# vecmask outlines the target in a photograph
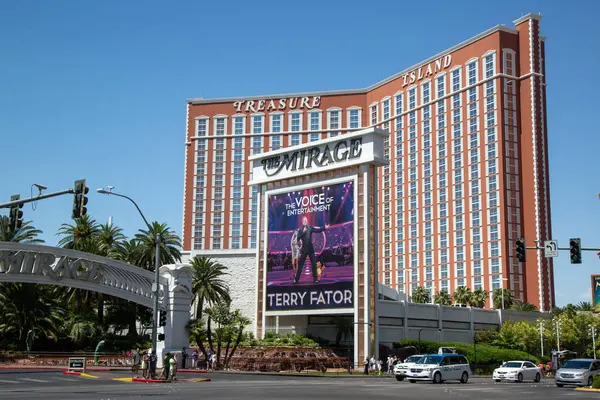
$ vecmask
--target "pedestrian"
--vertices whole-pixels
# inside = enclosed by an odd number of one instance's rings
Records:
[[[171,359],[170,358],[169,365],[169,372],[170,380],[176,380],[177,364],[178,363],[177,360],[176,355],[175,353]]]
[[[378,359],[377,362],[377,367],[378,375],[381,376],[382,370],[382,361]]]
[[[161,377],[161,379],[166,380],[170,379],[169,378],[170,361],[172,358],[171,354],[169,352],[165,352],[165,357],[163,361],[163,369]]]
[[[185,369],[186,367],[186,361],[188,357],[187,356],[186,348],[184,346],[182,349],[181,358],[182,360],[181,365],[181,369]]]
[[[132,369],[132,373],[133,377],[138,378],[139,378],[139,372],[141,361],[141,355],[139,347],[133,354],[132,357],[133,364]]]
[[[375,371],[376,367],[376,361],[374,357],[375,356],[372,356],[370,362],[370,367],[371,371]]]
[[[142,377],[145,379],[147,379],[148,375],[148,356],[146,351],[145,350],[142,354],[142,361],[141,365],[142,373]]]
[[[154,379],[156,376],[156,369],[157,357],[153,349],[149,349],[148,354],[149,372],[148,375],[149,379]]]
[[[192,355],[192,368],[195,369],[199,368],[198,363],[200,362],[198,361],[199,355],[198,350],[194,350],[194,351]]]
[[[364,364],[364,370],[363,374],[365,375],[369,375],[369,359],[367,359],[369,358],[365,359]]]

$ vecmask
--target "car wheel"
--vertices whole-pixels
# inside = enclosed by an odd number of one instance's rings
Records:
[[[522,373],[519,373],[517,377],[517,382],[521,383],[523,381],[523,377]]]
[[[411,383],[415,383],[417,381],[415,380],[410,380],[409,378],[409,382]]]
[[[495,382],[499,383],[502,381],[500,379],[496,379]]]
[[[434,374],[432,383],[435,384],[440,384],[441,382],[441,373],[439,372],[435,372]]]
[[[468,381],[468,374],[467,372],[463,372],[462,376],[461,377],[460,381],[462,384],[466,384]]]
[[[541,377],[540,373],[537,373],[535,377],[534,382],[538,383],[539,381],[540,383]]]
[[[565,385],[561,384],[558,384],[557,382],[556,386],[560,388],[561,388]]]
[[[591,375],[588,379],[588,381],[587,386],[591,387],[593,384],[593,378]]]
[[[404,379],[404,377],[402,376],[396,375],[395,377],[397,381],[403,381]]]

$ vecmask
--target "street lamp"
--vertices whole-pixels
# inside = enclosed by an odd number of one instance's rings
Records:
[[[543,358],[544,354],[544,346],[543,329],[544,329],[543,325],[543,321],[542,319],[538,319],[538,327],[540,334],[541,355]]]
[[[154,292],[153,318],[152,335],[152,348],[155,354],[157,350],[158,328],[158,317],[159,307],[158,303],[159,297],[159,278],[160,256],[160,247],[161,237],[157,232],[154,239],[155,241],[155,272],[153,292]],[[112,195],[124,198],[133,203],[144,221],[150,233],[153,229],[143,214],[141,210],[135,201],[129,197],[112,191],[112,189],[109,191],[102,189],[97,189],[97,193],[101,194]]]
[[[561,331],[562,321],[560,318],[558,318],[553,321],[555,324],[555,328],[557,343],[557,351],[560,352],[560,335]]]

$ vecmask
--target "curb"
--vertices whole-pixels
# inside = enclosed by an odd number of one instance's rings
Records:
[[[168,383],[171,381],[165,380],[158,380],[139,378],[132,378],[132,382],[147,383]]]
[[[370,379],[378,378],[387,379],[393,379],[394,375],[364,375],[358,372],[353,374],[341,373],[337,375],[325,375],[317,373],[287,373],[283,372],[279,373],[275,372],[265,372],[243,371],[212,371],[211,374],[251,375],[268,376],[298,377],[305,378],[329,378],[336,379],[340,378],[343,379],[357,379],[361,378]],[[469,379],[482,380],[491,380],[491,376],[470,376]],[[181,370],[177,371],[181,373]]]
[[[576,391],[592,392],[596,392],[600,393],[600,389],[588,388],[575,388]]]
[[[66,375],[70,375],[81,376],[81,373],[79,372],[67,371],[63,371],[62,374]]]

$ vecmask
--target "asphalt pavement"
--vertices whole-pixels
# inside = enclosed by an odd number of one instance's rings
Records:
[[[247,374],[214,373],[204,374],[180,374],[178,382],[157,384],[125,382],[121,379],[131,376],[125,372],[103,372],[93,373],[96,379],[65,375],[60,372],[17,372],[5,371],[0,374],[0,399],[38,400],[43,399],[121,400],[138,399],[147,397],[172,400],[196,398],[251,399],[326,399],[337,398],[347,400],[371,398],[382,399],[399,399],[439,400],[446,397],[483,400],[527,398],[527,400],[544,399],[600,399],[600,393],[580,392],[570,388],[557,388],[552,380],[544,380],[539,383],[495,383],[489,378],[472,378],[468,384],[452,383],[440,384],[398,382],[390,377],[297,377]],[[204,378],[212,378],[211,382],[195,382]]]

